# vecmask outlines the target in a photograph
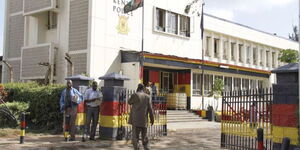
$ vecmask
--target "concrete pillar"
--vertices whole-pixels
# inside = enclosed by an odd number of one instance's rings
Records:
[[[269,63],[268,61],[269,67],[269,68],[273,68],[273,58],[272,53],[273,55],[273,50],[271,49],[270,48],[269,53],[268,55],[270,55],[266,57],[270,57],[268,59]]]
[[[210,57],[214,57],[214,37],[212,33],[211,36],[211,37],[209,41],[209,55]]]
[[[223,59],[224,49],[224,40],[222,36],[220,36],[219,42],[218,46],[219,44],[218,49],[218,55],[219,53],[218,57],[220,61]]]
[[[227,60],[230,61],[232,60],[232,57],[230,56],[232,56],[231,52],[232,54],[231,48],[232,50],[231,43],[232,42],[230,38],[228,38],[227,52],[226,56],[227,54]]]
[[[247,56],[248,52],[247,51],[247,46],[246,42],[243,42],[242,51],[242,62],[244,65],[247,64]],[[249,59],[249,56],[248,57]]]
[[[266,57],[266,47],[263,47],[262,50],[262,66],[265,67],[266,67],[267,60],[266,59],[267,55]]]
[[[234,46],[234,60],[237,64],[239,61],[239,55],[238,44],[239,44],[237,40]]]
[[[251,47],[247,50],[251,51],[249,52],[250,56],[246,56],[249,58],[249,64],[252,65],[253,65],[254,58],[253,57],[254,52],[253,51],[253,44],[248,45]]]
[[[257,61],[256,65],[258,66],[262,66],[261,59],[261,47],[259,46],[256,47],[257,53]]]
[[[207,50],[207,36],[205,32],[204,31],[203,40],[203,46],[202,44],[203,54],[201,55],[204,55],[204,57]],[[202,51],[201,50],[201,52],[202,52]]]
[[[280,61],[278,59],[279,55],[279,51],[277,50],[275,50],[275,58],[273,59],[275,59],[274,63],[275,61],[274,67],[277,68],[279,64],[278,62]]]

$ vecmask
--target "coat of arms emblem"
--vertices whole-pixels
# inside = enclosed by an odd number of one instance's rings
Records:
[[[118,33],[123,34],[128,34],[129,30],[128,23],[128,18],[130,18],[122,15],[119,15],[119,22],[116,28],[118,31]]]

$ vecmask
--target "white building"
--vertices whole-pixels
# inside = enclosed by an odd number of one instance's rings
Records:
[[[64,79],[71,74],[71,69],[65,58],[65,52],[69,54],[74,64],[75,74],[85,73],[92,77],[97,78],[111,72],[120,72],[132,79],[124,84],[128,88],[135,89],[140,79],[140,71],[139,54],[141,50],[142,28],[142,8],[128,14],[124,14],[122,9],[130,0],[6,0],[6,15],[4,59],[8,61],[13,67],[14,81],[26,81],[30,80],[43,81],[48,68],[38,63],[50,63],[51,76],[56,83],[64,83]],[[280,50],[289,48],[298,50],[298,44],[287,39],[270,34],[242,25],[209,15],[204,15],[204,37],[203,41],[204,55],[204,66],[202,66],[202,45],[200,25],[201,16],[196,14],[186,14],[184,10],[189,1],[183,0],[157,0],[145,0],[144,47],[145,64],[143,70],[143,82],[151,81],[155,83],[159,89],[169,92],[183,92],[187,94],[190,107],[194,109],[201,108],[201,71],[199,67],[204,69],[205,76],[204,93],[208,94],[212,87],[214,78],[223,78],[226,90],[237,89],[244,89],[269,86],[275,79],[269,71],[283,64],[277,61]],[[8,70],[4,66],[3,73],[3,81],[8,81]]]

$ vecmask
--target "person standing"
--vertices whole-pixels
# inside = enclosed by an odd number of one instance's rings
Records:
[[[132,107],[131,112],[129,117],[129,121],[128,123],[132,125],[132,135],[133,133],[132,139],[132,143],[134,147],[135,150],[139,150],[139,135],[142,134],[142,143],[145,150],[149,150],[148,143],[147,131],[148,123],[148,115],[150,118],[150,122],[152,126],[154,122],[154,117],[153,113],[152,104],[150,98],[150,96],[144,92],[145,88],[143,84],[139,84],[136,93],[132,94],[128,101],[128,104],[133,106]]]
[[[102,97],[103,97],[101,93],[98,89],[98,83],[95,81],[93,81],[92,86],[92,88],[88,89],[85,94],[86,110],[86,115],[85,130],[85,134],[88,135],[90,140],[95,140],[95,134],[98,121],[99,117],[100,105],[102,101]],[[91,126],[91,122],[92,120],[92,124]]]
[[[60,108],[61,112],[65,113],[65,119],[67,123],[66,123],[70,128],[70,133],[71,137],[70,137],[69,141],[75,141],[76,127],[75,123],[77,115],[77,105],[81,103],[83,99],[82,95],[77,89],[73,88],[73,85],[71,80],[68,80],[67,82],[67,86],[62,92],[60,99]]]

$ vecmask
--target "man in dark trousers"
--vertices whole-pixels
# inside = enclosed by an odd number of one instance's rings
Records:
[[[72,87],[73,85],[71,80],[68,80],[67,83],[67,88],[63,90],[60,100],[60,106],[61,112],[65,113],[65,119],[67,123],[70,128],[70,133],[71,137],[70,137],[69,141],[75,141],[76,127],[75,123],[77,115],[77,105],[81,103],[83,99],[82,95],[79,91]]]
[[[88,89],[85,93],[86,111],[86,115],[85,130],[85,134],[88,135],[90,140],[95,140],[95,136],[96,128],[98,123],[99,113],[99,108],[103,97],[101,93],[98,89],[98,83],[95,81],[93,81],[92,86],[92,88]],[[92,127],[91,124],[91,120],[92,122]]]
[[[135,150],[139,150],[139,138],[140,132],[142,135],[142,143],[145,150],[149,150],[148,143],[147,133],[148,121],[148,115],[150,118],[150,122],[152,126],[154,122],[154,117],[153,113],[152,104],[150,100],[150,96],[144,92],[145,88],[143,84],[139,84],[136,93],[132,94],[128,102],[132,107],[129,119],[129,124],[133,125],[132,126],[132,143],[134,147]]]

